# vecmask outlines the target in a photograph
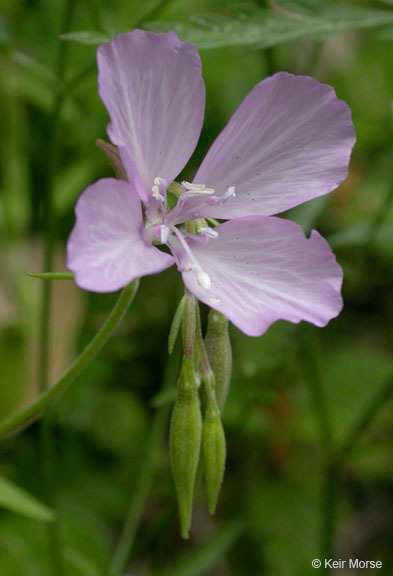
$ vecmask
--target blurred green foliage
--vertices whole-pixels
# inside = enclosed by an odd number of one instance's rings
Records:
[[[51,0],[0,0],[0,352],[1,362],[0,415],[1,419],[37,395],[37,352],[40,281],[25,276],[24,272],[42,270],[43,190],[48,169],[54,170],[54,197],[56,216],[56,269],[64,270],[64,245],[73,224],[73,204],[86,185],[112,172],[94,143],[105,136],[107,117],[96,91],[95,43],[139,25],[163,31],[175,26],[181,38],[198,42],[207,90],[206,118],[200,144],[184,175],[189,180],[205,152],[241,100],[260,79],[279,69],[309,75],[332,85],[351,108],[358,139],[347,180],[334,194],[299,207],[288,214],[308,230],[315,226],[330,241],[345,272],[343,314],[323,330],[277,322],[262,338],[251,339],[232,328],[234,376],[223,418],[227,436],[228,464],[217,515],[210,520],[202,494],[198,495],[190,543],[180,542],[175,494],[170,475],[167,448],[167,419],[180,366],[178,350],[168,359],[167,338],[172,318],[183,292],[175,270],[143,280],[137,298],[120,329],[100,355],[48,413],[54,430],[56,460],[52,463],[61,543],[67,576],[106,576],[110,558],[130,501],[136,512],[135,538],[127,574],[293,576],[312,574],[311,560],[320,554],[323,479],[326,473],[322,420],[326,418],[334,445],[341,446],[366,414],[379,390],[386,390],[386,400],[351,452],[345,453],[337,485],[334,558],[382,559],[384,566],[377,574],[392,574],[393,560],[391,541],[393,532],[392,401],[388,394],[393,372],[393,174],[392,107],[393,66],[391,2],[294,0],[277,2],[176,1],[86,0],[76,3],[71,38],[59,41],[65,3]],[[50,360],[52,377],[57,375],[92,337],[113,305],[115,297],[80,293],[70,282],[58,282],[54,290]],[[51,574],[46,525],[3,510],[0,514],[0,575],[5,576],[43,576]],[[0,444],[0,472],[42,501],[47,500],[40,473],[37,424]],[[65,94],[58,126],[59,156],[53,159],[47,147],[53,101],[58,93]],[[53,71],[60,41],[67,44],[66,75],[61,81]],[[310,381],[319,381],[324,406],[321,414]],[[139,479],[151,450],[154,463],[151,474]],[[158,413],[161,419],[152,443],[151,430]],[[306,368],[311,353],[313,374]]]

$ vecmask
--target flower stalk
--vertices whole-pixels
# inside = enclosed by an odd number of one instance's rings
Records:
[[[104,324],[85,348],[64,373],[43,393],[31,404],[22,410],[11,416],[0,424],[0,438],[24,425],[29,425],[43,413],[68,387],[84,370],[101,350],[112,335],[120,323],[133,300],[137,291],[139,285],[139,281],[134,281],[122,290],[115,305]]]

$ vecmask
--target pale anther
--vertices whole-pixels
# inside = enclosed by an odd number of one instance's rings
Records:
[[[235,190],[235,186],[229,186],[227,190],[221,197],[215,196],[210,196],[210,197],[206,199],[206,204],[207,203],[212,206],[223,205],[236,196]]]
[[[218,232],[213,229],[214,228],[206,227],[202,227],[199,229],[199,233],[210,238],[217,238],[218,236]]]
[[[155,199],[161,201],[161,202],[165,202],[166,196],[165,198],[165,194],[167,187],[167,182],[164,178],[156,177],[153,182],[154,184],[152,187],[152,194]]]
[[[209,275],[201,269],[195,267],[193,268],[196,274],[197,280],[200,287],[206,290],[209,290],[211,286],[211,281]]]
[[[163,201],[165,200],[164,196],[160,193],[159,188],[157,185],[154,185],[152,188],[152,194],[154,198],[158,200]]]
[[[225,203],[230,199],[233,197],[236,197],[235,188],[234,186],[229,186],[226,192],[221,199],[221,203]]]
[[[193,196],[206,195],[210,195],[214,194],[215,190],[211,188],[205,188],[207,187],[203,184],[198,184],[190,183],[186,181],[182,181],[181,185],[184,190],[186,191],[186,195],[189,197]]]

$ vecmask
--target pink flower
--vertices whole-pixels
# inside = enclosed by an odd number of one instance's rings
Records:
[[[272,216],[306,201],[330,192],[346,177],[355,135],[348,106],[336,97],[333,89],[311,78],[280,72],[256,85],[235,112],[208,152],[192,183],[183,182],[176,206],[170,211],[167,202],[167,188],[185,166],[196,146],[203,122],[205,95],[200,58],[194,45],[180,42],[174,32],[162,35],[136,30],[129,34],[123,34],[98,49],[99,93],[110,115],[108,137],[118,148],[129,182],[104,178],[86,189],[76,204],[76,223],[68,242],[68,266],[75,274],[76,283],[83,289],[99,292],[116,291],[136,278],[156,273],[176,263],[186,286],[199,300],[222,313],[247,335],[259,336],[278,318],[296,322],[305,320],[322,327],[342,310],[342,271],[326,241],[315,230],[307,240],[300,227],[293,222]],[[189,234],[181,224],[199,218],[226,220],[213,229],[199,221],[197,234]],[[152,241],[168,245],[172,256],[153,245]]]

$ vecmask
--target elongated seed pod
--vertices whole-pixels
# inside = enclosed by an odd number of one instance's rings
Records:
[[[203,424],[202,441],[202,450],[206,485],[208,502],[208,508],[210,515],[214,515],[216,508],[219,494],[225,471],[226,451],[226,446],[225,435],[220,416],[220,412],[215,400],[209,400]]]
[[[215,391],[218,404],[221,412],[225,404],[228,394],[230,385],[232,369],[232,351],[228,328],[228,322],[227,318],[215,310],[211,309],[208,318],[208,325],[205,340],[205,345],[211,367],[215,376]]]
[[[177,495],[182,537],[188,539],[191,523],[195,481],[200,455],[202,428],[201,410],[192,358],[185,356],[178,385],[178,394],[171,417],[169,443],[171,468]]]

